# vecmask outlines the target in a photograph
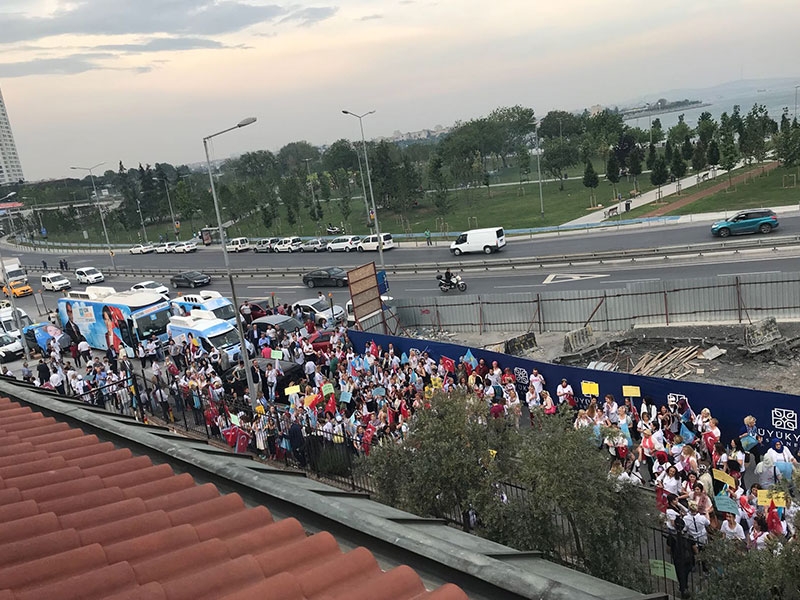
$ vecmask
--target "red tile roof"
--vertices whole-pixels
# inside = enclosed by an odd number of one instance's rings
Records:
[[[369,550],[359,548],[343,554],[333,536],[325,532],[307,536],[300,523],[293,517],[276,522],[265,507],[247,508],[239,494],[221,495],[213,484],[197,485],[189,474],[176,475],[168,464],[154,465],[147,456],[134,456],[129,449],[118,447],[7,399],[0,399],[0,600],[69,599],[158,600],[247,599],[270,600],[467,600],[460,588],[449,584],[428,593],[416,573],[404,565],[384,573]]]

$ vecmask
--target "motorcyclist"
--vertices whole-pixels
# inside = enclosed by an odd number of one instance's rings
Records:
[[[453,284],[453,277],[449,267],[448,267],[445,272],[444,276],[444,280],[448,285],[452,286]]]

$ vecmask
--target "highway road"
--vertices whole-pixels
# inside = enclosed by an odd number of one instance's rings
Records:
[[[656,224],[648,227],[623,228],[598,231],[584,231],[564,233],[558,236],[538,236],[534,239],[517,239],[509,242],[504,250],[496,256],[509,258],[631,249],[708,242],[714,241],[708,223],[687,225]],[[306,265],[311,269],[318,266],[356,266],[372,260],[378,261],[377,253],[257,254],[251,251],[231,256],[232,267],[272,266],[281,267]],[[218,248],[201,248],[196,254],[182,255],[165,254],[131,255],[126,252],[117,252],[116,264],[121,267],[140,267],[147,265],[179,270],[223,267],[223,258]],[[400,247],[384,253],[386,264],[398,264],[432,262],[449,262],[453,267],[487,259],[483,254],[465,255],[456,259],[445,246],[426,247],[423,241],[416,245],[412,242],[406,242]],[[71,267],[92,265],[102,269],[110,264],[109,256],[99,253],[82,255],[78,253],[52,254],[41,255],[33,252],[5,250],[3,255],[19,257],[23,264],[39,264],[44,257],[51,266],[56,265],[59,258],[68,258]],[[780,234],[800,231],[800,216],[781,217]]]
[[[690,258],[572,267],[522,268],[512,270],[498,266],[498,270],[465,272],[464,277],[468,284],[467,294],[534,292],[562,290],[608,290],[642,282],[756,273],[800,273],[800,258],[795,251],[786,249],[779,252],[768,251],[733,255],[716,255],[704,259]],[[711,241],[708,223],[696,225],[656,225],[652,227],[575,233],[560,236],[510,242],[499,257],[515,257],[643,248]],[[230,256],[233,267],[272,266],[313,267],[326,265],[355,266],[378,258],[377,253],[259,254],[248,252]],[[235,279],[240,298],[261,298],[275,296],[276,301],[291,303],[301,299],[316,296],[317,290],[306,289],[298,276]],[[179,270],[223,267],[223,262],[220,250],[202,248],[196,254],[132,256],[126,253],[117,256],[117,266],[163,268]],[[441,261],[450,263],[456,273],[461,265],[467,268],[472,261],[487,259],[484,255],[464,256],[456,260],[444,246],[429,248],[423,245],[403,247],[385,253],[387,264]],[[4,257],[18,257],[25,264],[39,264],[43,257],[54,268],[60,258],[68,258],[71,273],[76,267],[93,265],[101,269],[110,263],[104,254],[40,254],[4,249]],[[442,296],[432,275],[403,274],[390,276],[391,295],[397,297]],[[110,276],[105,285],[125,290],[140,279]],[[332,294],[335,303],[343,306],[350,297],[347,289],[329,288],[322,291]],[[786,233],[800,229],[800,216],[782,218],[781,231]],[[227,283],[217,278],[209,288],[229,296]],[[20,306],[34,315],[38,312],[31,297],[19,301]],[[52,308],[59,294],[44,291],[43,297],[48,308]],[[30,273],[34,289],[38,289],[38,273]],[[74,283],[74,274],[68,274]],[[166,278],[154,278],[165,282]]]

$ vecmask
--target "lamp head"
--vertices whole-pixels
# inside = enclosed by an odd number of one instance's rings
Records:
[[[256,122],[258,120],[254,117],[247,117],[239,122],[237,125],[238,129],[252,124]]]

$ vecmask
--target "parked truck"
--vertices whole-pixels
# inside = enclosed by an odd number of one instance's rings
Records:
[[[2,259],[2,283],[4,284],[16,281],[21,281],[28,285],[28,279],[27,274],[21,265],[18,259],[14,258]]]

